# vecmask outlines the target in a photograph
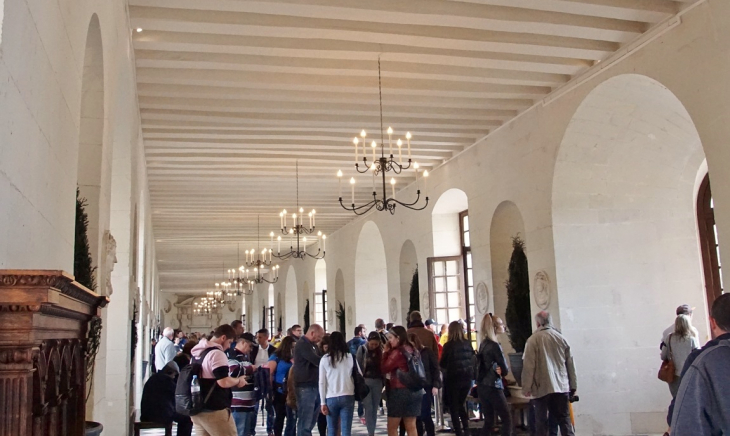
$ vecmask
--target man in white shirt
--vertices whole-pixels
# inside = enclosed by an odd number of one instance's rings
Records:
[[[173,341],[174,329],[170,327],[166,327],[163,331],[163,336],[157,344],[155,348],[155,367],[160,371],[164,368],[166,364],[174,359],[177,353],[175,345]]]
[[[265,328],[258,331],[256,335],[256,339],[258,346],[254,347],[250,354],[251,360],[258,371],[266,374],[266,376],[255,377],[258,383],[256,387],[265,397],[264,406],[267,416],[266,424],[268,436],[274,436],[274,419],[275,411],[269,394],[273,394],[272,387],[268,385],[270,381],[269,370],[267,364],[271,355],[276,352],[276,348],[269,343],[269,331]],[[255,422],[259,409],[259,404],[257,403],[255,408],[256,412],[251,415],[254,421],[251,427],[253,433],[245,436],[253,436],[255,433]],[[261,383],[267,383],[267,386],[260,386]]]

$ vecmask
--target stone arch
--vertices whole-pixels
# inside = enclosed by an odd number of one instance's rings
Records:
[[[578,108],[567,128],[557,156],[552,191],[553,234],[562,331],[569,339],[584,380],[581,391],[590,397],[600,396],[601,402],[581,406],[576,426],[591,434],[661,433],[666,427],[666,406],[669,400],[667,389],[655,380],[657,347],[663,330],[673,321],[675,307],[684,303],[696,306],[695,323],[704,342],[707,328],[697,322],[705,317],[694,203],[696,175],[704,156],[698,133],[688,113],[676,96],[660,83],[646,76],[627,74],[608,79],[592,90]],[[632,398],[631,406],[605,410],[604,404],[622,404],[628,392]]]
[[[418,266],[417,261],[417,255],[415,246],[411,240],[406,240],[401,247],[399,262],[400,291],[399,295],[400,299],[400,311],[398,319],[392,322],[406,323],[406,318],[410,304],[410,291],[411,283],[415,271]],[[421,288],[419,282],[419,291],[424,292]],[[428,314],[423,315],[428,317]],[[420,294],[419,301],[420,303]]]
[[[517,206],[512,201],[504,201],[496,207],[490,226],[490,250],[492,281],[491,292],[492,298],[490,312],[504,320],[507,306],[507,293],[505,284],[509,277],[508,268],[512,252],[512,238],[518,235],[525,241],[525,230],[523,218]],[[515,352],[506,336],[500,340],[505,353]]]
[[[108,213],[102,205],[109,204],[109,194],[101,188],[109,184],[103,180],[104,170],[104,130],[105,126],[104,93],[104,63],[101,30],[98,16],[93,13],[88,27],[84,57],[80,104],[79,137],[77,172],[77,184],[81,197],[87,199],[86,211],[89,219],[88,236],[93,265],[98,268],[96,276],[99,289],[103,289],[105,284],[99,280],[104,267],[103,262],[103,243],[102,234],[105,226],[103,222],[108,220]]]
[[[376,318],[388,319],[388,291],[387,266],[384,246],[380,231],[374,222],[368,221],[362,227],[357,243],[355,263],[355,300],[352,306],[353,310],[354,320],[347,318],[347,328],[360,324],[372,325]]]
[[[468,198],[465,192],[457,188],[453,188],[444,192],[437,200],[432,211],[432,229],[434,249],[434,256],[452,256],[461,254],[458,213],[468,209]]]
[[[297,283],[296,273],[294,268],[291,264],[287,271],[286,277],[285,300],[285,305],[284,316],[287,329],[288,328],[295,324],[300,323],[299,315]]]

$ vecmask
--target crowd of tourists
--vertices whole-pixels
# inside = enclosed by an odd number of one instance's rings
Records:
[[[364,325],[358,325],[349,341],[341,331],[326,333],[321,325],[293,326],[285,333],[272,334],[266,329],[246,333],[240,321],[220,326],[208,334],[194,333],[186,335],[167,327],[154,347],[153,373],[145,385],[142,400],[141,421],[177,422],[177,436],[189,436],[194,428],[197,436],[255,436],[258,416],[268,436],[311,436],[316,426],[320,436],[351,436],[353,420],[359,419],[370,436],[375,435],[378,419],[386,422],[388,435],[435,436],[434,412],[440,407],[449,414],[452,431],[458,436],[471,435],[468,404],[476,404],[485,421],[478,435],[487,436],[498,430],[502,436],[514,434],[507,377],[510,370],[497,337],[505,331],[502,319],[487,313],[480,322],[481,341],[475,350],[462,322],[454,321],[437,331],[435,322],[416,312],[410,313],[407,327],[375,321],[372,332]],[[728,424],[729,396],[711,397],[718,392],[728,392],[730,380],[730,294],[716,299],[710,315],[713,339],[700,349],[697,331],[691,325],[691,307],[684,305],[677,309],[676,323],[663,334],[661,346],[662,371],[673,373],[667,381],[673,398],[668,415],[672,435],[715,435]],[[571,403],[577,399],[577,377],[570,345],[553,323],[549,312],[542,311],[535,316],[535,330],[526,343],[523,356],[522,391],[530,401],[531,433],[541,436],[575,434]]]

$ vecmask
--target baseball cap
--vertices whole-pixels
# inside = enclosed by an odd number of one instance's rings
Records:
[[[254,342],[254,338],[253,334],[249,332],[244,332],[240,337],[240,339],[253,343]]]
[[[684,304],[677,307],[676,312],[677,315],[683,315],[681,314],[688,315],[692,315],[694,308],[693,308],[687,304]]]
[[[425,322],[425,326],[429,326],[436,323],[435,320],[431,319],[427,319]]]

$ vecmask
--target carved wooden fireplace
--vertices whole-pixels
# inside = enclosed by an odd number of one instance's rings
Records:
[[[99,325],[100,308],[107,304],[108,299],[93,292],[74,281],[73,277],[61,271],[45,270],[0,270],[0,436],[29,436],[84,435],[85,429],[86,366],[85,355],[89,325]]]

